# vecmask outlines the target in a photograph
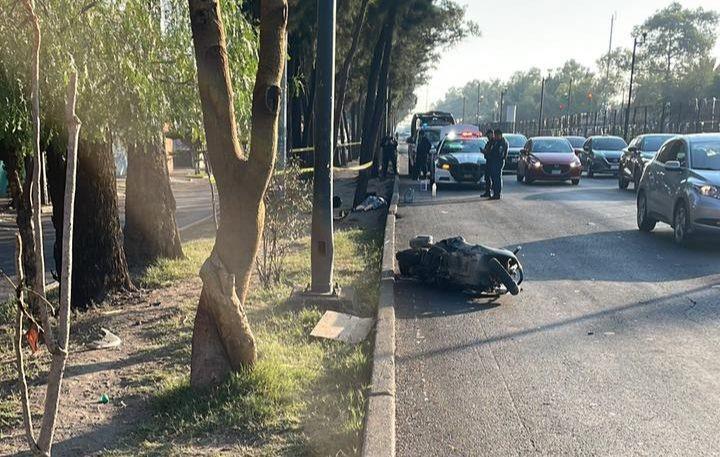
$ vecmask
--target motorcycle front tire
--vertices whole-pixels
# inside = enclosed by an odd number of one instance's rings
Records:
[[[513,295],[519,295],[519,288],[517,284],[510,275],[507,271],[500,263],[496,258],[489,259],[488,265],[491,275],[498,281],[505,286],[509,293]]]

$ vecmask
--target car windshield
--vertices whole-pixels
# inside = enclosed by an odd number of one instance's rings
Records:
[[[430,142],[434,145],[436,145],[440,140],[440,132],[437,130],[424,130],[425,134]]]
[[[618,137],[605,137],[603,138],[596,138],[592,140],[592,148],[596,150],[616,151],[620,151],[624,149],[627,145],[624,140]]]
[[[445,154],[460,153],[481,153],[487,142],[486,138],[475,138],[473,139],[466,139],[446,140],[443,144],[440,153],[441,155]]]
[[[673,137],[673,135],[664,135],[660,136],[649,136],[644,139],[642,150],[645,152],[657,152],[664,143],[669,139]]]
[[[549,139],[538,139],[533,141],[532,148],[532,153],[573,153],[573,150],[570,144],[567,140],[560,138],[553,138]]]
[[[566,138],[570,143],[573,148],[582,148],[583,145],[586,140],[585,138],[581,137],[566,137]]]
[[[504,135],[505,139],[508,141],[509,147],[514,148],[522,148],[527,141],[526,137],[522,135]]]
[[[720,139],[714,139],[712,140],[705,140],[696,142],[692,144],[691,152],[692,164],[692,168],[698,170],[711,170],[720,171]]]

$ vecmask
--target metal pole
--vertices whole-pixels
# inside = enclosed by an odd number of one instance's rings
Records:
[[[542,122],[543,111],[544,105],[544,96],[545,82],[545,78],[542,79],[541,88],[540,109],[539,111],[538,130],[537,136],[541,136]]]
[[[500,128],[504,129],[503,123],[504,119],[504,98],[506,91],[507,90],[501,90],[500,99],[500,113],[499,120]]]
[[[463,95],[463,104],[462,117],[463,123],[465,123],[466,109],[466,97],[467,96]]]
[[[317,19],[318,29],[317,33],[315,113],[314,144],[315,148],[313,194],[313,207],[311,237],[311,270],[312,274],[311,293],[328,294],[333,292],[333,270],[334,250],[332,200],[333,188],[332,166],[333,160],[333,127],[335,59],[335,37],[336,15],[335,0],[317,0]]]
[[[568,98],[567,107],[567,111],[569,114],[571,109],[571,105],[572,97],[571,99],[572,94],[573,78],[571,77],[570,79],[568,91]]]
[[[479,128],[480,122],[480,83],[478,83],[477,88],[477,103],[476,107],[477,109],[476,116],[476,120]]]
[[[634,74],[636,58],[636,53],[638,42],[638,38],[635,36],[634,40],[632,56],[631,65],[631,71],[628,94],[628,102],[626,108],[625,124],[624,128],[624,132],[623,136],[626,141],[628,140],[629,119],[630,113],[630,105],[632,101],[632,97]],[[643,33],[643,44],[646,35],[647,34]]]

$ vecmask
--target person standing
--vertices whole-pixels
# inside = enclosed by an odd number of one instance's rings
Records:
[[[495,129],[494,134],[494,139],[491,152],[492,162],[490,169],[490,177],[492,184],[492,196],[489,198],[493,200],[498,200],[501,198],[502,186],[502,172],[508,152],[509,146],[508,142],[504,138],[501,129]]]
[[[486,166],[484,175],[485,185],[485,191],[482,195],[482,197],[491,197],[491,191],[492,183],[490,175],[491,165],[491,153],[494,141],[494,133],[492,129],[488,129],[485,134],[488,141],[483,149],[483,153],[485,157],[486,161]]]
[[[398,143],[394,136],[389,135],[384,138],[382,145],[383,158],[382,159],[382,176],[384,180],[387,176],[388,170],[389,165],[392,164],[393,168],[393,174],[397,174],[397,151]]]
[[[415,165],[417,172],[418,176],[425,180],[428,172],[428,158],[432,149],[432,145],[425,131],[420,131],[420,139],[416,151]]]

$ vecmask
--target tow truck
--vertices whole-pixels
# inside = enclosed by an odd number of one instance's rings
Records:
[[[451,113],[438,111],[431,111],[424,113],[417,113],[413,116],[411,124],[411,135],[406,140],[408,148],[408,172],[412,179],[417,179],[418,173],[416,163],[416,149],[419,139],[420,132],[423,131],[427,134],[435,151],[441,139],[441,127],[455,124],[455,121]],[[431,149],[431,156],[433,152]]]

